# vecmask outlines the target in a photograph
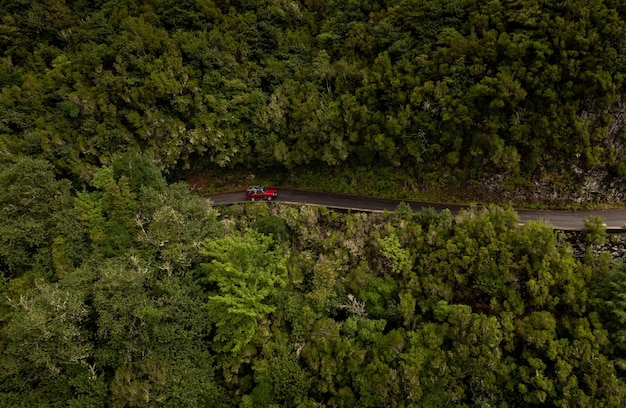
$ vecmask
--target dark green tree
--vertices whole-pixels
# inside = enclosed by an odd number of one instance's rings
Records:
[[[31,270],[39,276],[50,278],[55,258],[66,256],[67,263],[72,263],[80,258],[83,237],[81,227],[77,225],[71,204],[72,198],[70,181],[62,179],[58,180],[51,165],[43,160],[24,157],[4,167],[0,174],[0,265],[7,277],[18,277]],[[61,242],[77,240],[77,245],[67,248]],[[63,267],[57,263],[59,275],[63,273]]]

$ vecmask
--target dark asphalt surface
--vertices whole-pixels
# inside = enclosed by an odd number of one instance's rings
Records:
[[[399,203],[404,201],[415,211],[419,211],[424,208],[431,207],[438,211],[448,208],[455,216],[463,207],[459,205],[373,198],[329,193],[325,193],[286,189],[278,189],[277,201],[285,203],[317,205],[338,209],[358,211],[394,211]],[[570,230],[581,230],[584,225],[583,220],[590,215],[596,215],[602,217],[609,230],[622,230],[626,222],[626,210],[565,211],[547,210],[517,210],[521,223],[525,223],[531,220],[543,220],[552,225],[555,229]],[[206,197],[216,204],[232,204],[246,201],[244,191],[211,194]]]

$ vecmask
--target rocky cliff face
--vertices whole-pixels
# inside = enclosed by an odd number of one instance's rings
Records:
[[[562,242],[568,242],[572,247],[574,251],[574,256],[578,259],[582,259],[588,247],[594,255],[598,255],[602,253],[608,253],[614,261],[626,262],[626,231],[622,234],[610,234],[607,239],[607,242],[603,244],[587,244],[584,239],[584,234],[581,232],[562,232]]]
[[[613,177],[605,171],[584,172],[575,166],[572,166],[575,173],[575,179],[567,182],[553,178],[545,178],[534,180],[525,187],[506,188],[507,181],[506,176],[500,175],[481,180],[480,184],[488,196],[498,197],[501,201],[527,204],[558,206],[565,207],[573,204],[586,205],[607,205],[614,206],[626,202],[626,179]]]

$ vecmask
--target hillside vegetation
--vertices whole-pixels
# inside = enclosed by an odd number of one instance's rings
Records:
[[[386,1],[287,0],[231,1],[156,0],[134,1],[6,0],[0,8],[0,149],[3,155],[23,154],[45,158],[64,174],[85,181],[98,168],[128,150],[142,151],[165,171],[212,166],[253,169],[272,167],[285,172],[302,167],[336,166],[397,167],[419,180],[447,175],[454,181],[498,175],[518,182],[551,173],[575,180],[594,170],[600,179],[626,175],[624,148],[626,37],[626,7],[622,1],[563,1],[392,0]]]
[[[514,211],[493,207],[463,212],[459,216],[427,210],[416,214],[403,204],[393,214],[340,214],[323,208],[263,203],[218,207],[192,193],[181,178],[204,169],[226,187],[233,175],[265,173],[282,180],[301,173],[326,190],[348,168],[364,191],[419,189],[422,183],[469,185],[485,178],[513,186],[540,181],[577,183],[613,181],[626,175],[624,79],[626,59],[626,7],[622,1],[458,0],[419,1],[317,0],[151,0],[0,0],[0,406],[13,407],[474,407],[622,407],[626,397],[626,268],[618,251],[604,252],[608,238],[600,218],[592,218],[576,241],[538,221],[521,226]]]
[[[0,174],[0,379],[0,405],[8,407],[58,406],[81,407],[292,407],[539,406],[621,407],[626,397],[625,268],[619,259],[593,249],[607,239],[599,219],[589,224],[584,237],[586,249],[579,256],[565,236],[536,221],[520,227],[514,212],[495,208],[465,212],[453,219],[449,212],[414,212],[403,204],[392,214],[339,214],[323,208],[260,203],[215,208],[180,184],[168,185],[148,160],[127,154],[94,174],[88,191],[72,192],[69,181],[56,179],[51,166],[42,160],[24,159]]]

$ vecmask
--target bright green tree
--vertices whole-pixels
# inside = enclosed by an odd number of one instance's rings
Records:
[[[229,236],[204,242],[203,254],[209,262],[203,264],[201,271],[202,281],[209,285],[209,299],[207,303],[209,319],[215,326],[214,340],[223,350],[238,354],[252,340],[260,325],[275,310],[274,299],[279,293],[279,288],[286,285],[287,263],[288,257],[277,249],[272,250],[273,242],[272,238],[253,231],[247,231],[241,236]]]

